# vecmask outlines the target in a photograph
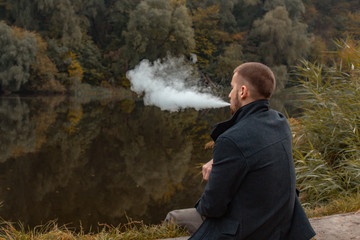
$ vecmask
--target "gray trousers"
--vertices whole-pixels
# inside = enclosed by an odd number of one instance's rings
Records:
[[[165,222],[169,223],[173,223],[185,229],[191,234],[192,234],[198,229],[205,219],[205,217],[201,216],[197,211],[195,208],[187,208],[189,209],[185,209],[175,210],[168,213],[165,219]]]

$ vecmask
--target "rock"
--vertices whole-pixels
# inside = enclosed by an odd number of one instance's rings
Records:
[[[360,213],[356,213],[352,212],[353,213],[340,214],[310,219],[311,224],[317,234],[314,239],[319,240],[360,240]]]

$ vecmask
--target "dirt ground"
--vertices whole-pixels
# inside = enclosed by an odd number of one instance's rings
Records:
[[[311,224],[313,227],[317,235],[312,239],[317,240],[360,240],[360,211],[356,212],[358,213],[353,212],[344,214],[339,214],[323,217],[310,219]],[[163,239],[166,240],[186,240],[190,237],[180,237],[182,238]]]

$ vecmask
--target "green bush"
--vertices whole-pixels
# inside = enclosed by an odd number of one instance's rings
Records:
[[[18,91],[22,85],[29,81],[30,73],[30,69],[31,65],[35,60],[36,52],[37,52],[35,35],[29,32],[14,27],[12,28],[7,25],[3,22],[0,22],[0,90],[4,92],[9,92]]]

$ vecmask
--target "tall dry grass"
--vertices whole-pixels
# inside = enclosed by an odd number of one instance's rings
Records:
[[[56,222],[52,221],[44,225],[30,229],[25,227],[20,223],[15,224],[13,223],[2,221],[0,224],[0,239],[3,240],[116,240],[148,240],[170,238],[184,236],[188,236],[187,232],[173,224],[146,225],[141,222],[131,222],[116,227],[112,226],[103,225],[102,230],[96,233],[86,233],[83,231],[75,231],[70,229],[65,226],[58,226]]]
[[[334,57],[332,66],[303,61],[301,66],[297,67],[296,71],[300,85],[296,87],[297,103],[302,115],[296,118],[296,124],[293,124],[294,137],[293,152],[297,177],[297,183],[302,193],[302,201],[305,205],[316,206],[329,202],[339,196],[350,196],[360,192],[360,136],[359,132],[360,124],[360,45],[353,40],[348,39],[337,41],[338,50],[330,53]]]

